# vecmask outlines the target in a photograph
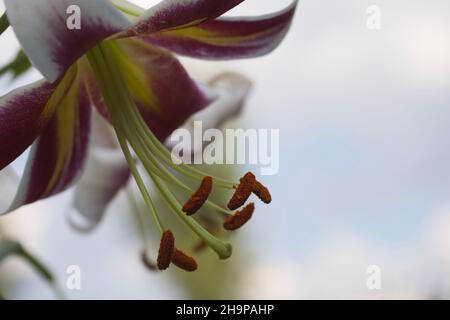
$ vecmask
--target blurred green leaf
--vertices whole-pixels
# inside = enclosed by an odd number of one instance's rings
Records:
[[[0,35],[3,34],[4,31],[9,27],[9,23],[6,13],[5,13],[1,16],[0,21]]]
[[[44,278],[49,282],[52,283],[54,282],[54,278],[48,268],[35,257],[30,253],[26,250],[23,247],[20,243],[14,241],[7,240],[0,242],[0,263],[9,256],[13,255],[17,255],[21,257],[25,260]]]
[[[16,254],[20,254],[22,249],[20,244],[12,241],[7,240],[5,241],[0,242],[0,262],[1,262],[9,256],[12,255]]]
[[[22,50],[20,50],[12,61],[0,69],[0,76],[1,76],[9,72],[11,72],[13,76],[14,79],[18,77],[30,69],[32,66],[28,58]]]

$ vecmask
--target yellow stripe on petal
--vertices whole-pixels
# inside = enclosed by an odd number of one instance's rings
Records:
[[[177,38],[187,38],[198,41],[208,44],[219,46],[224,46],[235,45],[241,42],[245,42],[257,39],[273,32],[273,29],[270,29],[259,32],[257,32],[247,35],[231,35],[204,29],[200,27],[193,27],[185,29],[174,30],[161,33],[166,36]]]
[[[47,103],[43,112],[39,120],[40,126],[44,127],[53,115],[54,115],[55,111],[59,106],[73,85],[77,74],[77,70],[76,66],[72,66],[64,76],[60,83],[58,85],[51,97]]]
[[[297,5],[298,1],[294,0],[286,9],[267,15],[252,17],[220,17],[216,19],[206,21],[198,25],[180,29],[163,30],[157,33],[142,35],[142,39],[146,42],[152,45],[164,48],[175,53],[191,57],[212,60],[221,60],[238,59],[259,57],[267,54],[276,49],[288,33]]]
[[[48,194],[55,189],[56,185],[58,182],[62,172],[66,169],[65,166],[69,164],[67,159],[71,159],[73,151],[74,137],[76,130],[76,126],[77,124],[75,120],[77,116],[79,107],[78,102],[78,91],[81,83],[77,80],[71,84],[72,85],[59,105],[55,115],[57,123],[58,151],[57,158],[53,174],[48,184],[44,194]],[[76,75],[76,68],[75,73]]]
[[[41,109],[46,109],[45,115],[35,121],[45,123],[45,128],[34,141],[18,191],[8,211],[14,210],[25,204],[29,204],[56,194],[65,190],[75,182],[83,168],[89,139],[91,108],[87,93],[78,74],[78,69],[75,65],[64,77],[52,91],[53,96],[48,98]],[[41,99],[38,94],[36,99]],[[29,125],[32,131],[33,125]],[[50,116],[52,109],[54,113]]]
[[[117,66],[121,73],[124,83],[134,98],[138,103],[149,107],[156,112],[160,112],[158,107],[159,103],[158,99],[152,90],[151,86],[152,80],[152,76],[143,69],[141,64],[139,64],[140,58],[138,54],[127,48],[126,43],[131,41],[139,43],[131,39],[123,39],[125,40],[111,41],[110,47],[116,57]],[[122,47],[121,43],[124,44]]]
[[[172,31],[189,28],[200,24],[208,20],[210,18],[200,18],[198,19],[192,21],[192,22],[182,25],[165,30],[163,30],[160,32],[167,31]]]

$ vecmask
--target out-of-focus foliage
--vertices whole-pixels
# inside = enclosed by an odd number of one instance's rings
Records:
[[[11,62],[8,63],[4,66],[0,68],[0,77],[9,72],[13,73],[12,74],[14,79],[18,77],[30,69],[32,66],[28,58],[23,51],[24,50],[19,50],[19,51]],[[5,12],[0,18],[0,35],[9,28],[10,25],[7,16]]]
[[[7,73],[11,73],[14,79],[18,77],[23,74],[31,68],[32,66],[29,60],[25,54],[22,50],[20,50],[12,61],[7,64],[0,69],[0,76],[2,76]]]
[[[43,263],[34,255],[27,250],[23,245],[16,241],[8,239],[0,234],[0,264],[4,262],[8,258],[14,256],[20,257],[24,261],[30,265],[45,281],[47,281],[52,288],[55,289],[55,292],[59,297],[61,292],[58,289],[54,277],[48,267]],[[0,300],[5,299],[4,292],[0,292]],[[5,288],[0,288],[0,289],[5,290]],[[2,276],[6,276],[3,273]]]
[[[8,21],[6,13],[4,13],[0,18],[0,36],[9,26],[9,21]]]
[[[0,263],[9,256],[15,255],[19,256],[32,266],[38,274],[39,274],[50,283],[54,283],[54,279],[48,268],[34,256],[29,252],[18,242],[10,240],[2,240],[0,243]]]

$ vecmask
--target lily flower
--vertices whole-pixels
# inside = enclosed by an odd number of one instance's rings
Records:
[[[196,1],[164,0],[152,8],[145,10],[123,0],[5,0],[8,19],[25,53],[34,66],[44,75],[45,79],[14,91],[0,99],[0,170],[4,169],[31,145],[30,155],[15,198],[5,213],[64,191],[78,180],[84,167],[91,131],[92,105],[112,127],[129,168],[119,167],[105,175],[108,193],[100,197],[104,202],[110,201],[127,180],[131,173],[162,237],[159,256],[161,260],[160,269],[165,269],[172,261],[177,267],[188,261],[192,270],[192,261],[175,246],[175,239],[170,230],[164,227],[162,219],[155,209],[144,179],[150,178],[171,209],[193,232],[224,260],[231,255],[231,245],[220,240],[207,231],[192,215],[205,204],[231,217],[225,221],[225,227],[238,218],[241,223],[232,225],[236,228],[242,225],[242,211],[248,219],[254,211],[252,203],[236,214],[229,210],[236,210],[243,206],[252,193],[260,196],[255,189],[258,182],[250,172],[238,182],[210,176],[187,164],[176,165],[172,161],[172,155],[162,142],[191,116],[214,102],[217,96],[211,89],[192,80],[174,54],[213,60],[251,58],[272,52],[287,34],[297,5],[297,0],[282,11],[258,17],[227,18],[221,16],[245,0],[200,0]],[[227,209],[207,200],[213,188],[223,188],[235,191]],[[68,9],[74,7],[79,8],[80,18],[79,28],[69,28],[67,24]],[[191,195],[183,205],[172,192],[172,188],[180,189]],[[183,179],[201,184],[197,191],[188,186]],[[137,168],[136,159],[145,167],[145,178]]]

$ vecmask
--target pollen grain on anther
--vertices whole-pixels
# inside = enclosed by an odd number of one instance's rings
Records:
[[[191,272],[196,271],[198,267],[197,263],[194,258],[191,257],[186,254],[180,250],[176,249],[175,250],[172,259],[172,263],[176,265],[178,267],[186,271]]]
[[[228,208],[231,210],[235,210],[243,206],[252,193],[253,191],[256,180],[255,176],[250,172],[243,176],[240,180],[240,182],[228,204]]]
[[[173,234],[171,230],[166,230],[162,235],[160,243],[160,245],[157,262],[158,269],[163,270],[167,269],[169,266],[172,260],[174,254],[175,248],[175,239]]]
[[[194,215],[204,204],[207,200],[212,191],[213,180],[211,176],[206,176],[202,181],[198,189],[189,199],[185,204],[182,209],[187,215]]]
[[[270,192],[267,187],[266,187],[258,181],[256,180],[254,184],[252,192],[263,202],[267,204],[269,204],[272,202],[272,198]]]
[[[224,223],[224,228],[227,230],[231,231],[236,230],[240,228],[250,220],[254,212],[255,208],[254,203],[250,203],[243,209],[232,216],[229,217]]]

